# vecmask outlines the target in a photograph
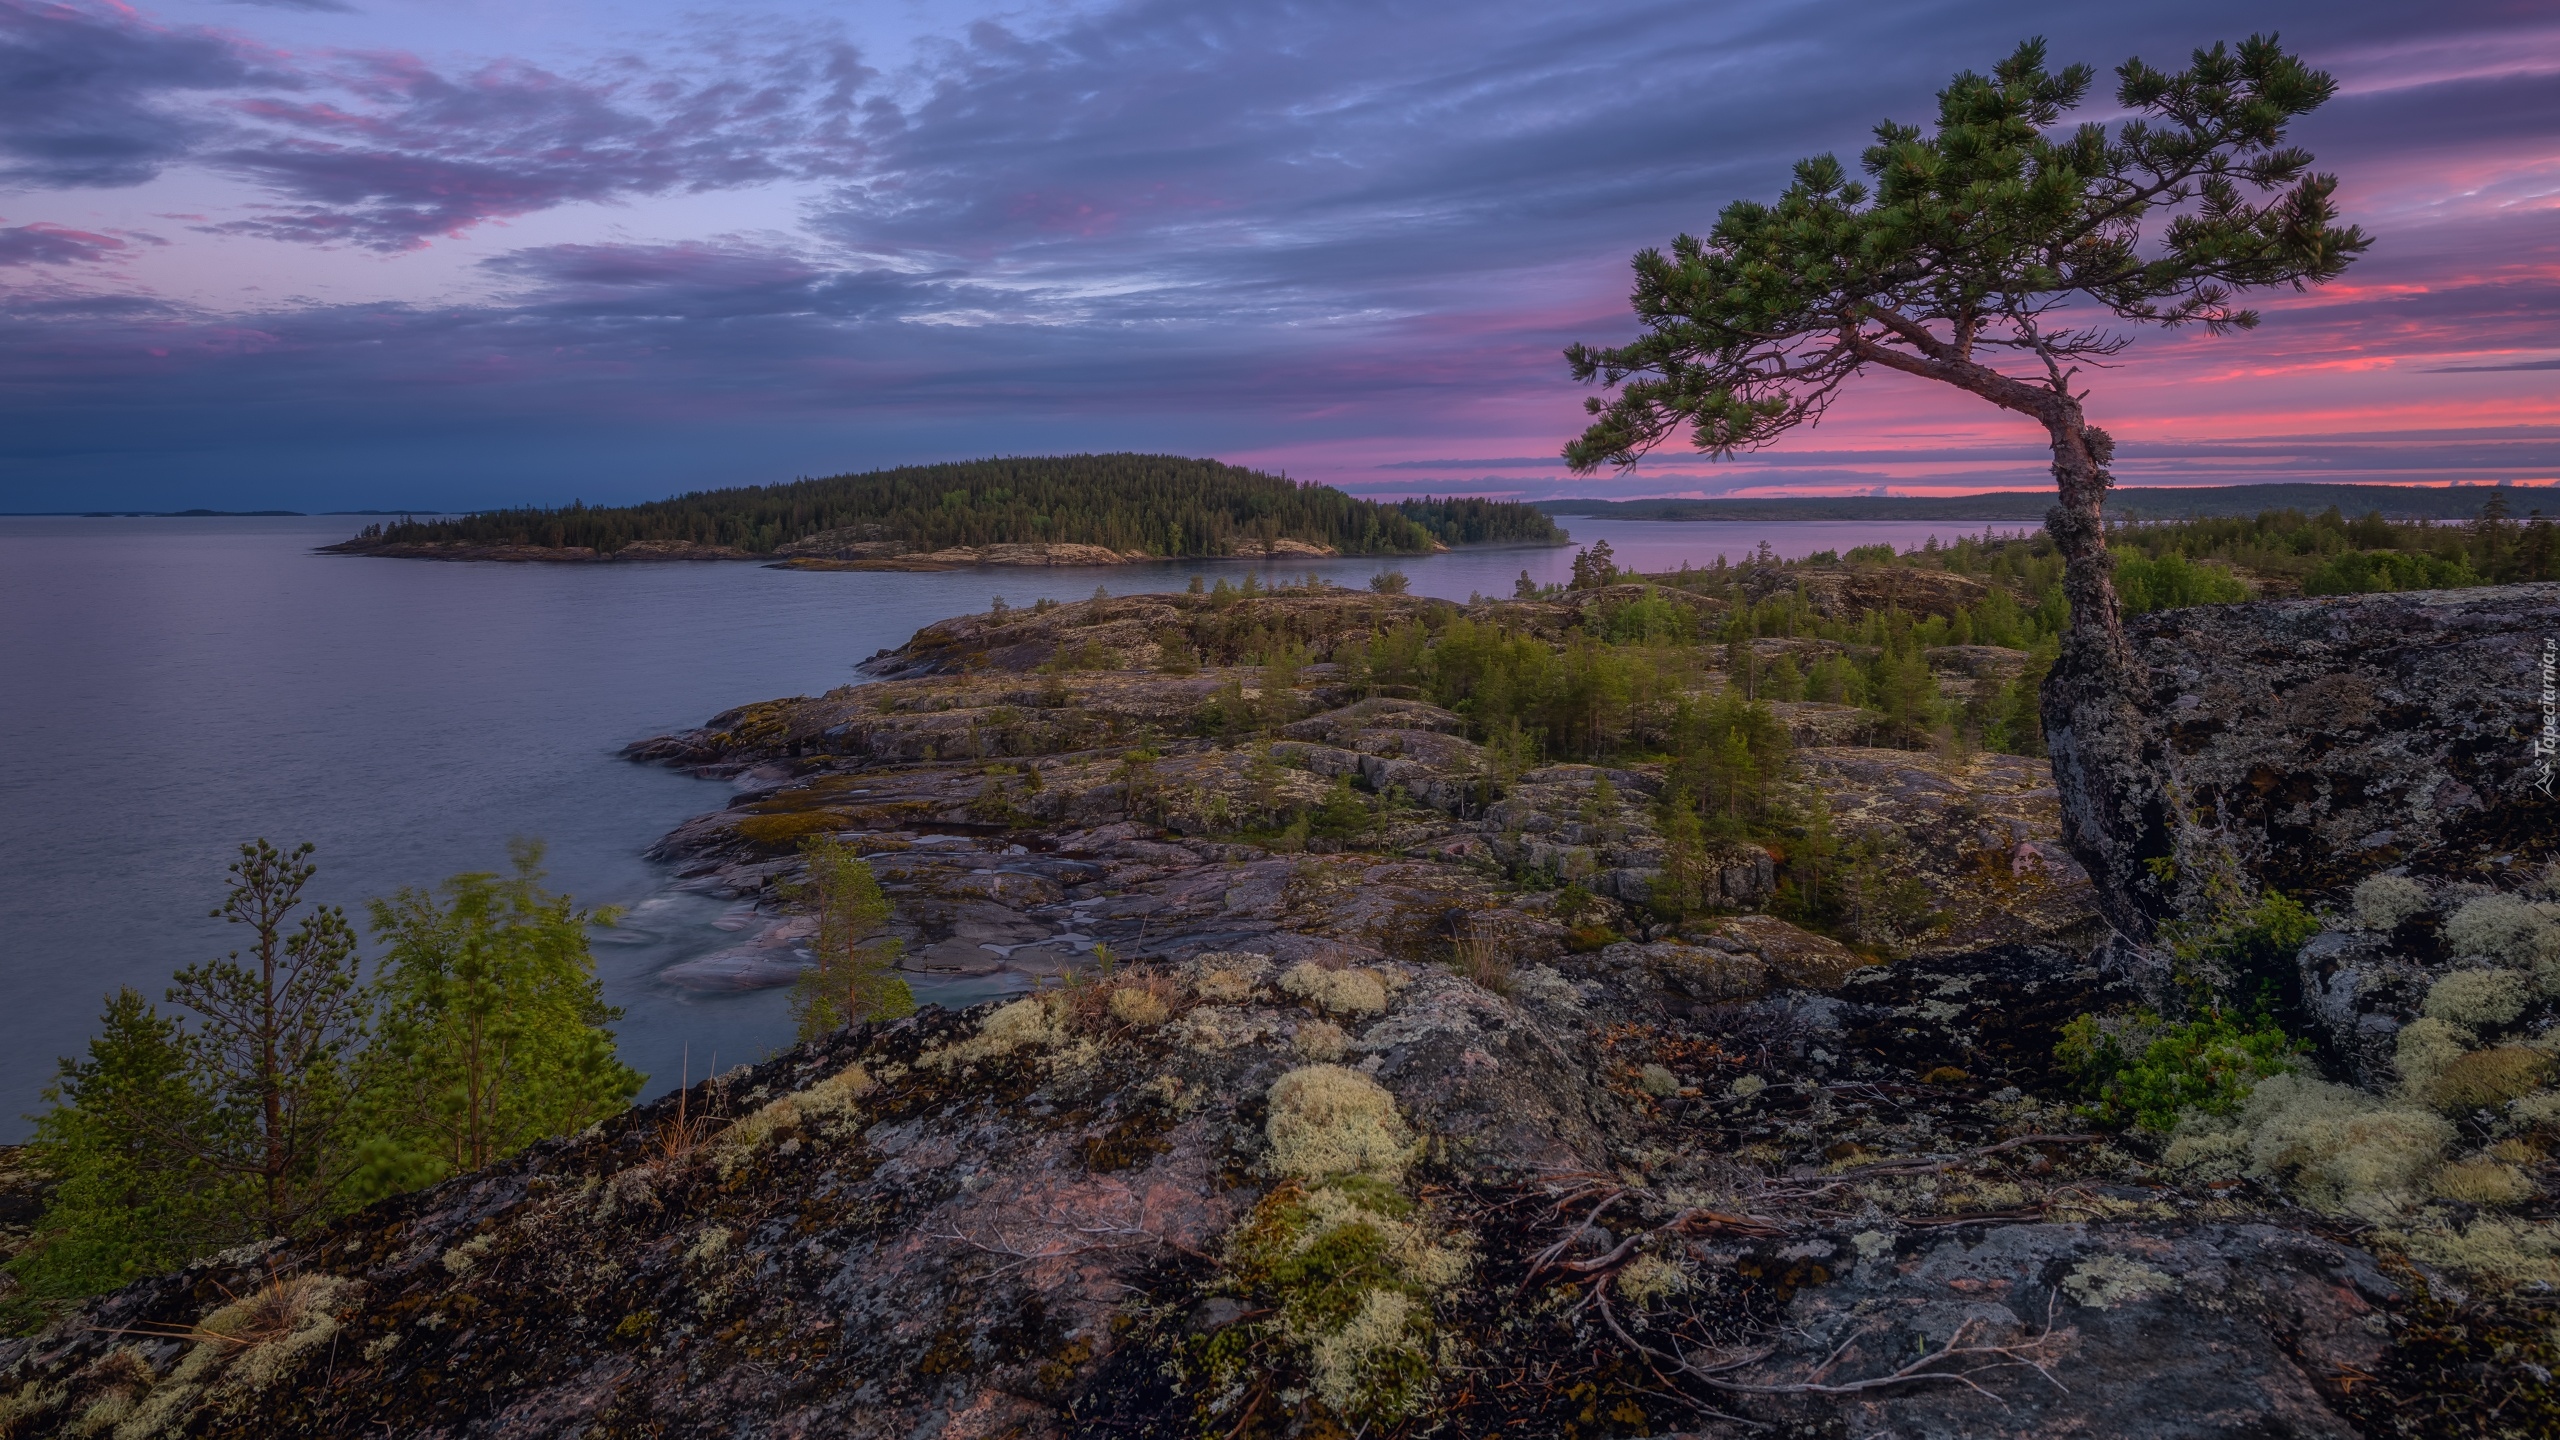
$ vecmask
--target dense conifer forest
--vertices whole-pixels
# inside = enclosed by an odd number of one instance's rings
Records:
[[[590,547],[604,555],[643,541],[722,545],[760,554],[829,531],[856,530],[925,550],[1010,543],[1078,543],[1184,558],[1249,553],[1281,538],[1331,546],[1347,554],[1415,554],[1439,544],[1561,543],[1565,537],[1548,517],[1525,505],[1462,498],[1371,502],[1329,487],[1208,460],[1156,455],[1109,454],[1001,459],[906,467],[772,485],[704,491],[632,506],[510,509],[368,527],[361,541]]]

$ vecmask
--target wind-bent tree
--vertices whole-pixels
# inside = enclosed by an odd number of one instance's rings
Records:
[[[2101,512],[2113,442],[2085,417],[2077,367],[2105,362],[2128,343],[2108,322],[2227,331],[2254,327],[2260,317],[2236,302],[2246,290],[2333,280],[2369,242],[2358,228],[2336,223],[2333,177],[2312,172],[2313,156],[2285,142],[2289,124],[2333,96],[2336,82],[2287,53],[2272,35],[2194,52],[2189,69],[2171,75],[2135,59],[2117,67],[2117,102],[2137,119],[2055,130],[2087,94],[2094,73],[2084,64],[2049,72],[2042,40],[2028,40],[1987,76],[1962,72],[1940,95],[1936,133],[1886,121],[1861,159],[1871,183],[1855,181],[1832,155],[1802,160],[1775,206],[1740,200],[1723,209],[1711,234],[1638,254],[1632,302],[1646,333],[1625,347],[1567,350],[1575,378],[1616,388],[1615,397],[1585,402],[1595,421],[1564,452],[1577,472],[1632,463],[1685,428],[1699,450],[1724,458],[1817,422],[1844,385],[1871,365],[1948,385],[2039,422],[2049,435],[2060,501],[2047,524],[2066,560],[2074,639],[2095,669],[2120,672],[2128,660],[2109,576]]]

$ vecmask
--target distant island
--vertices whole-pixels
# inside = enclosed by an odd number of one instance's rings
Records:
[[[811,569],[935,569],[964,565],[1077,565],[1238,556],[1417,555],[1468,544],[1558,545],[1569,538],[1548,516],[1525,504],[1453,497],[1373,503],[1324,486],[1209,460],[1156,455],[1105,454],[1002,459],[897,468],[766,486],[710,490],[632,506],[511,509],[368,526],[330,552],[412,558],[546,561],[753,559]]]
[[[2121,487],[2109,492],[2108,513],[2128,519],[2157,520],[2246,516],[2291,509],[2308,514],[2334,507],[2350,516],[2376,512],[2391,520],[2473,520],[2493,495],[2506,495],[2509,514],[2537,513],[2537,492],[2509,487],[2273,483],[2214,487]],[[1535,502],[1534,508],[1546,514],[1627,520],[1690,521],[1934,520],[2041,523],[2056,499],[2050,489],[1998,491],[1962,496],[1830,496],[1630,500],[1560,499]],[[2560,491],[2554,491],[2553,508],[2560,511]]]

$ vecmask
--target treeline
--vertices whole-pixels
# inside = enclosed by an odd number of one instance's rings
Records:
[[[13,1331],[42,1324],[57,1307],[242,1243],[305,1233],[365,1203],[497,1161],[544,1137],[573,1132],[627,1107],[645,1078],[619,1062],[589,949],[588,927],[614,918],[542,889],[539,846],[518,845],[512,874],[461,874],[433,893],[412,889],[370,904],[370,926],[384,947],[369,980],[361,973],[356,929],[339,908],[306,904],[311,845],[283,852],[262,840],[242,846],[219,916],[244,929],[245,950],[176,972],[163,1010],[129,987],[112,996],[84,1058],[64,1060],[29,1148],[56,1184],[31,1241],[7,1266],[19,1286],[0,1316]]]
[[[1561,543],[1564,537],[1549,518],[1525,505],[1458,498],[1381,503],[1358,499],[1339,490],[1209,460],[1136,453],[1004,459],[899,468],[777,485],[705,491],[632,506],[510,509],[427,521],[406,520],[366,527],[358,543],[446,543],[589,548],[608,555],[638,542],[720,545],[760,554],[815,536],[845,530],[851,538],[898,541],[915,550],[1011,543],[1077,543],[1181,559],[1250,554],[1282,538],[1329,546],[1348,554],[1418,554],[1438,543]]]
[[[2504,489],[2490,493],[2476,518],[2462,522],[2393,521],[2374,511],[2351,520],[2335,507],[2314,514],[2288,509],[2241,516],[2111,525],[2107,542],[2116,559],[2118,588],[2129,612],[2288,594],[2337,595],[2529,582],[2560,578],[2560,525],[2539,514],[2517,518]],[[1930,566],[2020,586],[2034,602],[2059,585],[2060,561],[2049,536],[1966,536],[1897,554],[1882,546],[1850,551],[1849,562]],[[1806,563],[1839,562],[1844,556],[1810,556]]]
[[[1563,544],[1569,537],[1549,517],[1528,505],[1469,497],[1426,498],[1395,502],[1396,509],[1409,520],[1429,531],[1441,543],[1453,546],[1483,544]]]

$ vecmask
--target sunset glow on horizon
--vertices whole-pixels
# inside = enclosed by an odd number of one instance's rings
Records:
[[[2081,376],[2127,486],[2304,481],[2448,485],[2560,483],[2560,17],[2509,4],[2154,5],[2063,15],[2026,4],[1382,7],[1372,4],[995,3],[501,6],[482,0],[0,0],[0,510],[443,507],[611,500],[975,455],[1139,449],[1214,456],[1369,493],[1565,497],[1973,494],[2045,483],[2041,430],[1975,399],[1887,373],[1861,378],[1820,426],[1731,462],[1666,451],[1629,473],[1571,477],[1556,454],[1583,419],[1560,349],[1629,338],[1628,256],[1709,224],[1727,200],[1773,197],[1800,156],[1856,153],[1880,118],[1926,122],[1939,85],[2044,32],[2057,62],[2180,61],[2194,46],[2268,30],[2340,79],[2340,95],[2297,130],[2374,248],[2335,285],[2261,297],[2265,325],[2249,334],[2142,333],[2116,362]],[[2105,78],[2082,118],[2118,119]]]

